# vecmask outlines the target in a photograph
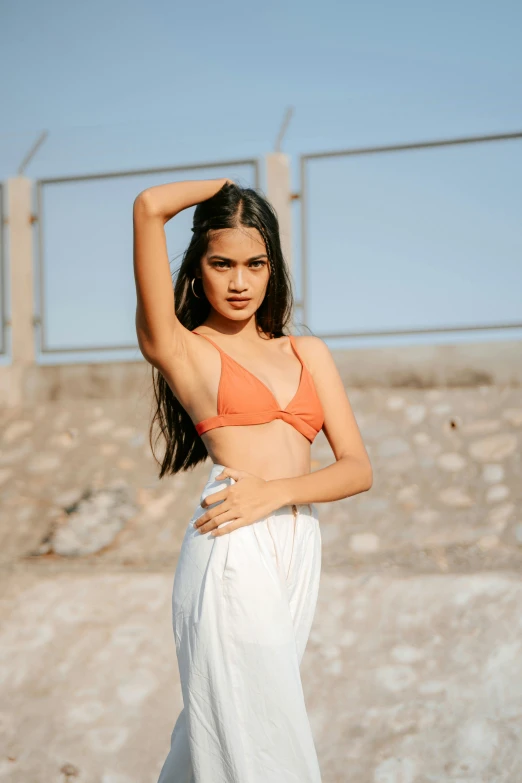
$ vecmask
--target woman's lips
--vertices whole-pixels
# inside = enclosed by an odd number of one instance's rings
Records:
[[[229,298],[227,301],[234,307],[237,308],[241,308],[247,306],[251,300],[249,299],[233,299]]]

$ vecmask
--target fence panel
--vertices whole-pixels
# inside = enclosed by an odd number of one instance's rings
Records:
[[[37,185],[37,225],[38,271],[36,282],[38,293],[37,318],[40,334],[39,361],[74,361],[73,353],[82,361],[87,360],[86,353],[111,352],[107,359],[141,358],[135,332],[135,311],[136,301],[132,254],[132,204],[137,194],[147,187],[175,180],[229,177],[241,184],[257,186],[259,179],[258,160],[216,162],[158,170],[42,180]],[[179,265],[182,252],[188,244],[194,207],[184,211],[166,224],[167,245],[173,274]]]
[[[345,337],[491,329],[522,328],[522,230],[520,218],[522,199],[522,133],[479,140],[435,142],[431,144],[302,156],[302,282],[305,320],[315,333],[327,337]]]

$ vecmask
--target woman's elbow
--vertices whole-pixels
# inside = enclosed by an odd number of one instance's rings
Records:
[[[372,488],[373,482],[373,471],[371,463],[369,459],[364,461],[361,474],[363,487],[362,491],[368,491]]]
[[[143,215],[145,217],[157,216],[154,202],[149,187],[139,193],[136,197],[133,204],[133,212],[135,216]]]

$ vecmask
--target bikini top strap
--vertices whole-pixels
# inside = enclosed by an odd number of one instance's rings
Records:
[[[220,346],[216,344],[214,340],[207,335],[196,331],[197,330],[192,330],[192,333],[197,334],[203,337],[211,343],[219,352],[222,358],[227,359],[232,359]],[[290,342],[293,349],[305,371],[307,370],[306,366],[296,346],[295,340],[293,335],[289,333]]]
[[[296,345],[294,336],[290,332],[289,337],[292,348],[302,364],[304,365],[304,363]]]
[[[209,336],[199,332],[192,330],[192,333],[203,337],[211,343],[220,353],[220,354],[225,356],[227,355],[220,346],[217,345]]]
[[[297,348],[294,336],[291,334],[289,334],[292,346],[301,364],[303,372],[303,376],[310,376],[313,381],[313,377],[311,373]]]

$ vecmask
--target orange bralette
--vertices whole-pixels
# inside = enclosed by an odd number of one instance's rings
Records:
[[[259,424],[278,419],[286,421],[312,442],[324,423],[323,409],[311,374],[306,367],[296,347],[293,335],[289,335],[291,345],[301,364],[302,369],[298,389],[291,401],[285,408],[281,408],[270,389],[264,383],[225,352],[208,336],[193,330],[193,334],[198,334],[211,342],[221,355],[221,371],[217,399],[217,415],[203,420],[195,425],[197,433],[201,434],[216,427]]]

